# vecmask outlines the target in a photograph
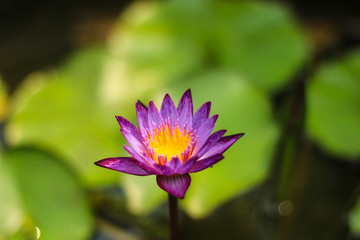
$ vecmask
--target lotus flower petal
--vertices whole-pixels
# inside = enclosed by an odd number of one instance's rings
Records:
[[[163,125],[163,121],[161,116],[157,108],[153,102],[154,101],[150,101],[148,109],[148,120],[150,131],[153,132],[155,128],[155,127],[159,128]]]
[[[219,140],[226,132],[226,130],[220,130],[216,132],[215,132],[211,135],[210,136],[206,141],[201,147],[198,151],[199,152],[195,153],[198,157],[200,157],[216,144]]]
[[[162,116],[164,124],[166,122],[170,123],[171,126],[175,126],[175,125],[178,121],[178,114],[175,105],[172,100],[170,96],[167,94],[166,94],[163,101],[160,111],[161,116]]]
[[[141,164],[137,161],[132,158],[128,157],[117,157],[115,158],[108,158],[95,162],[96,165],[106,168],[130,174],[142,176],[151,175],[152,173],[150,169],[149,168],[150,171],[145,170],[144,168],[140,167]]]
[[[131,122],[124,118],[120,116],[116,116],[116,118],[118,122],[122,129],[128,132],[139,141],[142,142],[143,140],[142,136],[141,136],[140,132]]]
[[[184,198],[186,192],[191,182],[191,178],[189,174],[182,174],[184,175],[180,175],[164,176],[158,175],[156,179],[157,179],[157,183],[161,189],[165,190],[166,192],[179,198]]]
[[[189,88],[183,95],[179,102],[177,109],[178,114],[180,115],[185,108],[185,107],[188,101],[189,103],[191,115],[193,115],[193,103],[191,94],[191,90]]]
[[[140,131],[143,136],[146,134],[146,129],[149,129],[148,119],[148,115],[147,110],[141,103],[136,103],[136,109],[137,117],[139,128]]]
[[[192,118],[193,120],[192,111],[192,101],[187,99],[179,116],[179,122],[178,122],[180,129],[185,129],[185,132],[188,132],[192,126]]]
[[[205,169],[215,164],[224,158],[224,156],[220,154],[219,154],[200,160],[196,161],[193,165],[192,168],[187,172],[191,173],[194,173]]]
[[[207,102],[201,106],[196,112],[193,117],[193,129],[198,129],[209,117],[210,112],[211,102]]]
[[[199,128],[197,132],[197,136],[198,136],[195,147],[194,148],[194,152],[197,152],[203,145],[209,137],[215,125],[215,123],[218,117],[218,115],[215,115],[210,118],[206,120],[205,121]]]
[[[224,153],[232,144],[244,135],[244,133],[240,133],[242,134],[237,134],[223,137],[208,151],[202,156],[200,160],[208,157],[213,155],[220,154]]]
[[[143,141],[139,141],[137,137],[136,137],[128,131],[125,129],[121,129],[120,131],[123,135],[127,141],[131,146],[134,149],[138,152],[140,152],[144,151],[145,148],[146,150],[146,146],[145,146]]]

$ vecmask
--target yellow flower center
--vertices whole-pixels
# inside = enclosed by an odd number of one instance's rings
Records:
[[[178,156],[182,163],[186,160],[189,154],[191,154],[193,142],[190,132],[186,133],[185,134],[185,130],[181,131],[177,125],[174,129],[168,124],[162,126],[159,128],[155,128],[152,134],[149,134],[147,139],[148,145],[150,149],[149,154],[152,159],[159,164],[165,165],[167,161],[170,161],[173,156]],[[186,149],[190,149],[187,155],[185,152]]]

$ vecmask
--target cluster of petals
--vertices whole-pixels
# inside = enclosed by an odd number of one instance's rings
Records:
[[[211,104],[209,101],[204,104],[193,114],[193,103],[190,89],[183,94],[177,108],[170,96],[166,93],[159,112],[152,100],[147,107],[140,103],[136,103],[136,109],[138,124],[138,128],[133,125],[130,121],[120,116],[115,116],[121,128],[121,132],[126,139],[130,146],[124,145],[125,149],[132,157],[118,157],[108,158],[95,162],[96,165],[125,173],[142,176],[151,175],[156,175],[157,185],[170,194],[180,198],[183,198],[191,182],[190,173],[194,173],[205,169],[215,164],[224,158],[223,153],[237,140],[245,134],[242,133],[229,136],[223,136],[227,130],[220,130],[213,133],[212,134],[218,115],[209,117]]]

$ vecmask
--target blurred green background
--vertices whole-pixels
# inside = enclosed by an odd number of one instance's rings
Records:
[[[31,239],[60,240],[167,239],[167,194],[156,186],[155,176],[138,177],[96,167],[93,163],[103,158],[128,155],[122,147],[126,142],[120,133],[114,115],[120,115],[136,123],[135,102],[139,100],[145,103],[153,99],[159,107],[165,94],[169,93],[177,104],[185,89],[191,88],[195,110],[206,101],[212,101],[211,114],[220,114],[215,130],[227,129],[229,134],[245,132],[245,136],[225,153],[225,159],[211,168],[192,175],[192,182],[184,200],[180,200],[180,239],[296,239],[360,239],[360,164],[360,27],[359,4],[327,3],[304,1],[177,0],[161,1],[47,1],[38,0],[33,2],[4,0],[0,5],[0,240],[26,240]]]

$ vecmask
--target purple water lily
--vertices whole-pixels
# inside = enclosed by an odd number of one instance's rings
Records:
[[[194,173],[205,169],[215,164],[224,158],[223,153],[236,141],[245,134],[243,133],[222,137],[227,130],[220,130],[211,134],[218,116],[217,114],[209,118],[211,102],[206,102],[193,115],[193,103],[190,88],[183,95],[177,108],[169,95],[165,95],[160,112],[151,100],[147,108],[140,103],[136,103],[136,109],[139,129],[126,119],[120,116],[116,116],[118,122],[121,128],[121,132],[128,142],[131,147],[124,145],[125,149],[132,157],[120,157],[108,158],[95,162],[96,165],[125,173],[142,176],[149,175],[157,175],[157,183],[163,190],[176,197],[183,198],[190,184],[191,180],[189,173]]]

